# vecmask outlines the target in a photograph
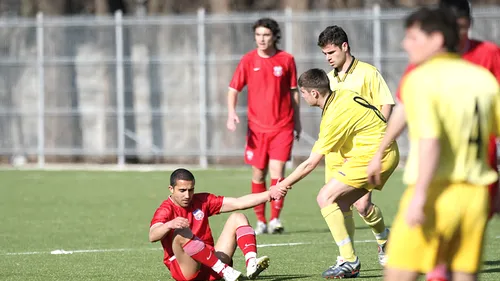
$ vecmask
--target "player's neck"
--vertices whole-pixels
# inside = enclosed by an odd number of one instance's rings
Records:
[[[460,54],[464,54],[464,53],[468,52],[471,46],[471,42],[470,38],[467,38],[467,39],[463,41],[465,42],[461,42],[461,44],[460,44],[458,49],[460,53]]]
[[[324,96],[320,96],[318,99],[318,101],[317,105],[320,109],[324,110],[324,108],[326,105],[326,103],[328,99],[331,95],[335,95],[335,93],[331,92],[333,93],[328,94]]]
[[[275,55],[277,51],[277,49],[273,47],[272,47],[265,50],[257,49],[257,52],[259,56],[263,58],[267,58],[271,57]]]
[[[349,52],[346,56],[346,60],[340,69],[338,67],[336,70],[338,74],[343,74],[347,72],[354,58],[353,57]]]

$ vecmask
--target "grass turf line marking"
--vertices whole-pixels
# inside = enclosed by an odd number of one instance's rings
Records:
[[[92,253],[115,252],[124,252],[128,251],[149,250],[160,250],[163,248],[146,248],[140,249],[123,248],[119,249],[99,249],[77,250],[54,250],[49,252],[45,251],[20,252],[6,253],[0,255],[8,256],[23,255],[32,255],[47,254],[58,255],[80,253]],[[315,244],[310,242],[292,242],[288,243],[261,244],[257,246],[258,248],[271,247],[284,247],[291,246],[308,245]],[[355,241],[355,243],[372,243],[377,241],[375,240],[362,240],[358,241]],[[500,236],[496,237],[500,239]]]

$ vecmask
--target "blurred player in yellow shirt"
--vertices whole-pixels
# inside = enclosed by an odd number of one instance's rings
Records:
[[[299,88],[305,101],[310,105],[322,108],[322,117],[318,139],[315,143],[309,158],[302,163],[286,178],[270,189],[271,196],[275,199],[280,199],[287,187],[296,183],[309,174],[320,163],[324,156],[333,153],[338,153],[346,160],[340,167],[336,168],[331,178],[322,188],[317,197],[317,201],[323,216],[339,249],[340,255],[335,264],[322,273],[324,278],[353,278],[358,276],[360,268],[360,262],[354,250],[353,241],[346,226],[348,222],[344,218],[351,210],[352,204],[374,189],[381,190],[385,182],[397,166],[399,161],[399,152],[395,141],[384,151],[382,159],[382,182],[377,185],[368,184],[367,165],[379,147],[386,131],[386,121],[380,111],[356,93],[345,89],[340,89],[334,92],[331,91],[327,75],[322,69],[311,69],[302,74],[298,80]]]
[[[388,250],[388,258],[385,280],[394,281],[412,281],[417,279],[419,273],[429,272],[442,259],[452,271],[453,280],[469,281],[476,280],[481,258],[485,227],[488,219],[489,202],[487,185],[496,181],[498,176],[488,165],[487,143],[491,135],[498,135],[500,122],[500,88],[494,76],[485,69],[461,59],[455,50],[459,40],[456,18],[449,10],[421,8],[406,19],[406,34],[403,45],[409,56],[410,63],[420,65],[406,77],[401,88],[401,95],[409,131],[410,150],[403,180],[408,186],[401,200],[398,214],[393,225]]]
[[[328,74],[331,90],[335,91],[340,89],[344,89],[352,91],[358,94],[380,111],[386,120],[388,120],[395,102],[387,84],[378,70],[373,65],[360,61],[351,54],[347,33],[340,27],[336,26],[329,26],[322,31],[318,38],[318,46],[320,47],[328,62],[333,68]],[[371,196],[371,191],[357,201],[354,205],[364,222],[371,227],[377,241],[378,247],[378,258],[381,265],[385,264],[385,247],[389,233],[384,222],[382,213],[379,207],[372,203]],[[339,153],[329,153],[325,158],[325,164],[328,168],[325,174],[325,182],[328,182],[338,168],[342,166],[344,159]],[[346,218],[348,230],[352,239],[355,232],[355,227],[352,212],[345,214]]]

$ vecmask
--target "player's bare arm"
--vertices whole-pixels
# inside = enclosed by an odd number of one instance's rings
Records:
[[[270,195],[269,191],[264,191],[266,192],[254,193],[235,198],[231,197],[224,197],[223,204],[222,203],[221,213],[230,212],[238,210],[242,210],[254,207],[270,200]]]
[[[390,145],[397,139],[406,127],[406,118],[404,106],[403,104],[400,104],[395,107],[393,112],[392,117],[389,121],[384,137],[378,150],[375,154],[373,158],[370,162],[368,166],[368,181],[372,184],[379,185],[381,182],[380,176],[382,165],[382,160],[383,154],[386,148]]]
[[[228,110],[227,129],[231,131],[235,131],[236,129],[236,124],[240,122],[236,112],[236,108],[238,96],[238,91],[232,88],[229,88],[228,93],[228,98],[227,102]]]
[[[185,218],[181,217],[178,217],[166,223],[157,223],[151,226],[149,233],[149,241],[152,242],[156,242],[160,240],[173,229],[178,229],[187,228],[191,225],[189,225],[189,221]]]
[[[391,115],[393,108],[394,105],[392,104],[386,104],[381,106],[381,112],[385,119],[386,120],[388,121]]]
[[[418,170],[418,175],[415,187],[415,191],[406,216],[408,224],[412,226],[422,225],[425,220],[424,208],[426,201],[429,187],[439,163],[440,147],[439,139],[435,138],[428,138],[424,139],[420,139],[418,145],[419,149]]]
[[[295,139],[298,140],[300,139],[300,135],[302,130],[301,124],[300,113],[300,96],[299,92],[297,88],[292,88],[294,89],[291,89],[292,100],[292,104],[294,111],[294,123]]]
[[[324,155],[313,152],[312,151],[308,159],[307,159],[299,165],[297,167],[290,175],[280,182],[273,187],[270,188],[270,192],[271,198],[276,199],[280,199],[282,191],[290,187],[305,177],[315,169],[322,160]]]

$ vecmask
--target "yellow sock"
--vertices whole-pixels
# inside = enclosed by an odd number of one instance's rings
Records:
[[[355,229],[355,223],[353,217],[353,212],[351,211],[347,212],[345,212],[343,213],[344,217],[344,223],[348,233],[351,240],[352,241],[354,241]]]
[[[365,223],[371,227],[372,231],[374,234],[378,244],[383,244],[387,242],[388,236],[388,230],[385,225],[382,213],[380,209],[375,205],[373,205],[373,206],[369,212],[365,217],[361,216]]]
[[[345,224],[344,215],[337,204],[334,203],[330,205],[321,209],[321,212],[328,226],[335,241],[339,248],[340,255],[343,259],[347,261],[352,262],[356,261],[356,256],[354,252],[354,248]]]

